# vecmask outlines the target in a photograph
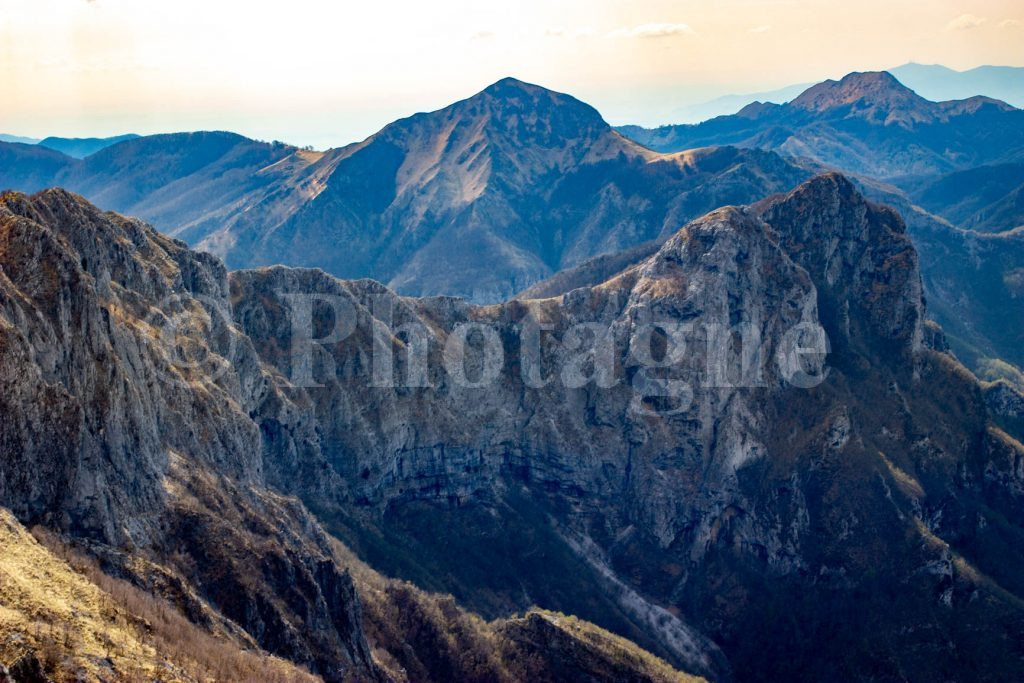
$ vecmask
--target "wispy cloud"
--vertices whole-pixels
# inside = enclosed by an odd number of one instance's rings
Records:
[[[609,33],[609,37],[624,38],[656,39],[684,35],[691,35],[696,33],[688,24],[682,23],[648,23],[629,28],[624,28],[618,29]]]
[[[761,25],[748,30],[749,33],[758,34],[767,32],[772,29],[770,25]]]
[[[471,40],[488,40],[494,38],[496,35],[495,31],[485,30],[474,32],[470,37]]]
[[[1007,19],[1000,22],[999,25],[1002,28],[1019,28],[1024,26],[1024,22],[1014,19]]]
[[[977,28],[985,23],[986,19],[969,13],[965,13],[957,17],[949,22],[946,27],[946,31],[967,30]]]

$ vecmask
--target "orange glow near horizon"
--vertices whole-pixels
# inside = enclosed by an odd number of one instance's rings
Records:
[[[243,5],[192,0],[141,2],[129,0],[0,0],[0,132],[41,137],[47,135],[85,136],[211,128],[235,130],[251,136],[328,147],[363,138],[394,118],[446,105],[508,75],[570,93],[596,106],[611,123],[664,124],[678,107],[730,93],[752,92],[840,76],[849,71],[890,68],[912,60],[963,69],[985,64],[1024,65],[1024,6],[1017,0],[863,0],[855,5],[822,0],[593,1],[490,3],[449,0],[438,2],[251,2]]]

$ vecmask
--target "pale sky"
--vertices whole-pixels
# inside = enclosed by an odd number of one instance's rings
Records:
[[[493,3],[477,0],[319,2],[312,0],[221,2],[214,0],[0,0],[0,132],[30,136],[85,136],[217,129],[323,148],[362,139],[396,118],[441,107],[508,75],[572,94],[597,107],[610,123],[667,124],[681,107],[731,93],[754,92],[915,61],[965,69],[984,64],[1024,66],[1024,3],[1019,0],[631,0],[527,0]]]

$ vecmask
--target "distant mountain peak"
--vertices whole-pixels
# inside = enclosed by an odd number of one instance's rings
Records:
[[[811,87],[790,103],[791,107],[819,113],[856,104],[869,107],[895,108],[916,107],[927,101],[901,83],[889,72],[853,72],[838,81],[828,80]]]

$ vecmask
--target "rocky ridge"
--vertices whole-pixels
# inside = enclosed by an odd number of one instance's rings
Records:
[[[328,681],[392,679],[367,644],[358,592],[335,546],[302,503],[284,494],[300,491],[310,500],[344,491],[348,485],[326,463],[311,402],[271,366],[264,365],[231,318],[227,271],[215,257],[191,251],[137,220],[99,211],[80,198],[59,189],[31,196],[9,193],[0,198],[0,403],[6,419],[0,429],[0,506],[11,509],[21,524],[48,527],[89,558],[102,582],[121,580],[169,604],[202,629],[241,649],[266,651],[304,667]],[[102,664],[125,676],[130,657]]]
[[[277,268],[232,273],[235,318],[263,358],[289,376],[290,301],[273,292],[317,291],[336,302],[320,311],[322,333],[342,310],[353,322],[350,334],[319,347],[314,388],[306,389],[324,436],[324,457],[348,486],[315,504],[322,519],[392,571],[414,576],[424,562],[447,589],[483,612],[514,609],[525,594],[633,634],[659,654],[705,675],[825,675],[825,661],[840,662],[849,675],[956,667],[928,633],[954,639],[996,636],[980,666],[1016,671],[1021,655],[1003,639],[1020,617],[1012,599],[970,597],[1013,581],[995,557],[1017,543],[975,524],[1005,514],[1017,520],[1020,445],[989,424],[979,386],[928,331],[916,254],[899,214],[864,200],[849,181],[833,173],[751,208],[722,208],[685,227],[650,256],[599,283],[552,298],[481,307],[448,298],[407,299],[369,281],[342,282],[319,272]],[[454,332],[467,323],[495,329],[503,354],[500,379],[481,389],[453,380],[442,355]],[[689,323],[685,354],[667,372],[636,361],[634,345],[659,320],[675,340],[676,323]],[[577,386],[566,382],[565,368],[600,366],[597,347],[583,353],[571,330],[580,323],[596,323],[613,349],[614,371]],[[725,343],[706,332],[723,320],[762,339],[761,374],[743,376],[739,339]],[[486,560],[459,536],[486,538],[487,555],[500,557],[517,591],[501,591],[471,568]],[[805,354],[798,367],[785,362],[795,328],[827,332],[829,355]],[[596,606],[570,587],[544,585],[563,571],[616,601]],[[891,606],[879,597],[883,584],[908,586],[899,599],[905,617],[879,623]],[[522,331],[542,326],[541,367],[524,361]],[[374,347],[395,355],[386,373],[399,385],[373,386]],[[491,528],[482,507],[505,529],[550,528],[525,542]],[[651,629],[649,618],[665,605],[672,608],[672,630]],[[523,558],[536,546],[545,547],[548,569],[540,574]],[[792,632],[774,623],[778,603],[793,603]],[[725,375],[713,376],[721,348],[732,358]],[[483,345],[465,371],[485,372]],[[425,375],[407,354],[415,348],[426,354]],[[894,640],[902,644],[881,654],[874,649]]]
[[[101,213],[66,192],[4,196],[0,238],[4,413],[1,502],[22,518],[94,540],[106,568],[145,586],[185,584],[173,592],[202,619],[204,603],[270,650],[332,679],[342,671],[382,677],[362,629],[355,589],[319,523],[351,544],[372,566],[427,582],[487,616],[506,615],[534,604],[577,614],[630,637],[680,668],[721,680],[750,677],[895,676],[908,671],[925,681],[945,671],[979,671],[992,679],[1020,672],[1020,561],[1023,446],[992,422],[978,382],[941,348],[941,333],[927,326],[917,256],[897,212],[866,201],[846,178],[830,173],[752,207],[724,207],[686,225],[651,254],[599,283],[552,298],[482,306],[447,297],[412,299],[369,280],[340,281],[318,270],[272,268],[226,273],[222,265],[132,220]],[[145,572],[114,549],[125,547],[150,560]],[[524,643],[549,626],[530,617]],[[454,343],[466,350],[459,364],[444,352]],[[172,319],[174,345],[163,343]]]

